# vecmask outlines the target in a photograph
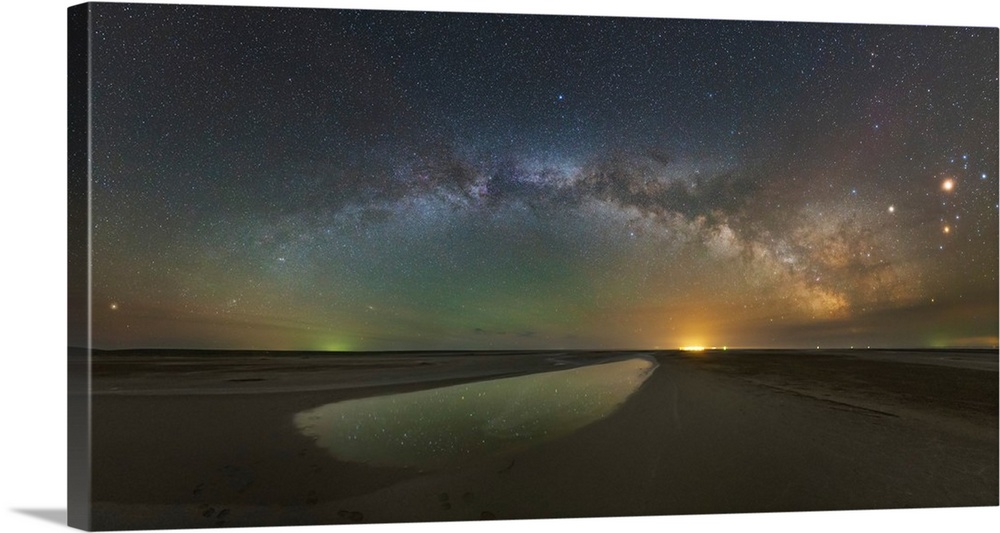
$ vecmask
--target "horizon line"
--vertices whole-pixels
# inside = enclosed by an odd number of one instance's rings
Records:
[[[550,352],[558,351],[573,352],[709,352],[765,350],[780,351],[822,351],[835,350],[876,351],[896,350],[909,351],[980,350],[997,350],[999,345],[956,345],[927,347],[906,346],[892,347],[883,346],[779,347],[755,346],[736,347],[724,346],[720,347],[684,346],[669,348],[656,347],[652,348],[492,348],[485,349],[475,348],[457,348],[435,349],[431,348],[411,349],[357,350],[287,349],[257,348],[168,347],[149,347],[103,348],[80,346],[68,346],[69,349],[87,350],[101,352],[154,351],[223,352],[277,352],[300,353],[344,354],[385,353],[448,353],[471,352]]]

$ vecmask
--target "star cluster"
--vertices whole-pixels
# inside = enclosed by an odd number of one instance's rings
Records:
[[[674,348],[681,345],[756,346],[974,346],[998,344],[997,29],[934,27],[189,6],[100,4],[93,6],[93,284],[95,345],[112,348],[145,346],[341,350],[538,348]]]

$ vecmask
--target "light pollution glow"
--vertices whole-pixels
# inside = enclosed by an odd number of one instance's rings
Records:
[[[637,19],[605,19],[317,10],[304,19],[287,10],[254,12],[134,5],[126,21],[110,5],[95,8],[93,139],[93,340],[95,346],[311,350],[504,349],[635,349],[722,344],[733,347],[888,347],[996,345],[998,325],[997,73],[995,33],[982,29]],[[294,36],[276,29],[296,25]]]

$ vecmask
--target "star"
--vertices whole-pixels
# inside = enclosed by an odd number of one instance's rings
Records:
[[[93,267],[94,346],[112,348],[155,346],[358,350],[530,348],[711,345],[707,338],[683,339],[681,328],[711,329],[716,345],[866,347],[874,330],[880,344],[923,342],[918,325],[954,318],[920,304],[929,285],[977,322],[960,326],[982,338],[995,335],[997,193],[987,133],[997,128],[994,101],[981,98],[981,89],[995,87],[995,66],[975,53],[995,45],[987,31],[896,28],[889,40],[866,36],[880,29],[789,24],[776,40],[768,29],[735,56],[726,47],[754,31],[739,25],[657,20],[622,22],[553,17],[537,24],[483,14],[433,15],[369,11],[249,14],[189,7],[190,21],[167,9],[103,6],[109,18],[96,17],[94,46],[103,59],[92,90],[103,104],[94,108],[93,227],[98,251]],[[206,19],[233,41],[255,45],[223,48],[201,38]],[[879,50],[837,45],[836,81],[820,70],[835,43],[853,43],[859,37]],[[225,71],[186,78],[182,91],[169,79],[215,64]],[[958,289],[982,294],[982,301],[959,301]],[[124,314],[118,296],[143,305]],[[911,321],[868,322],[899,313]],[[599,48],[583,23],[598,25]],[[309,38],[287,38],[292,26]],[[708,317],[731,315],[724,327]],[[905,114],[914,132],[900,129]]]

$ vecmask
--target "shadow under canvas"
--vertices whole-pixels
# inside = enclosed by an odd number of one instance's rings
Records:
[[[33,517],[60,525],[67,525],[67,519],[68,513],[66,508],[44,508],[42,509],[12,509],[12,511]]]

